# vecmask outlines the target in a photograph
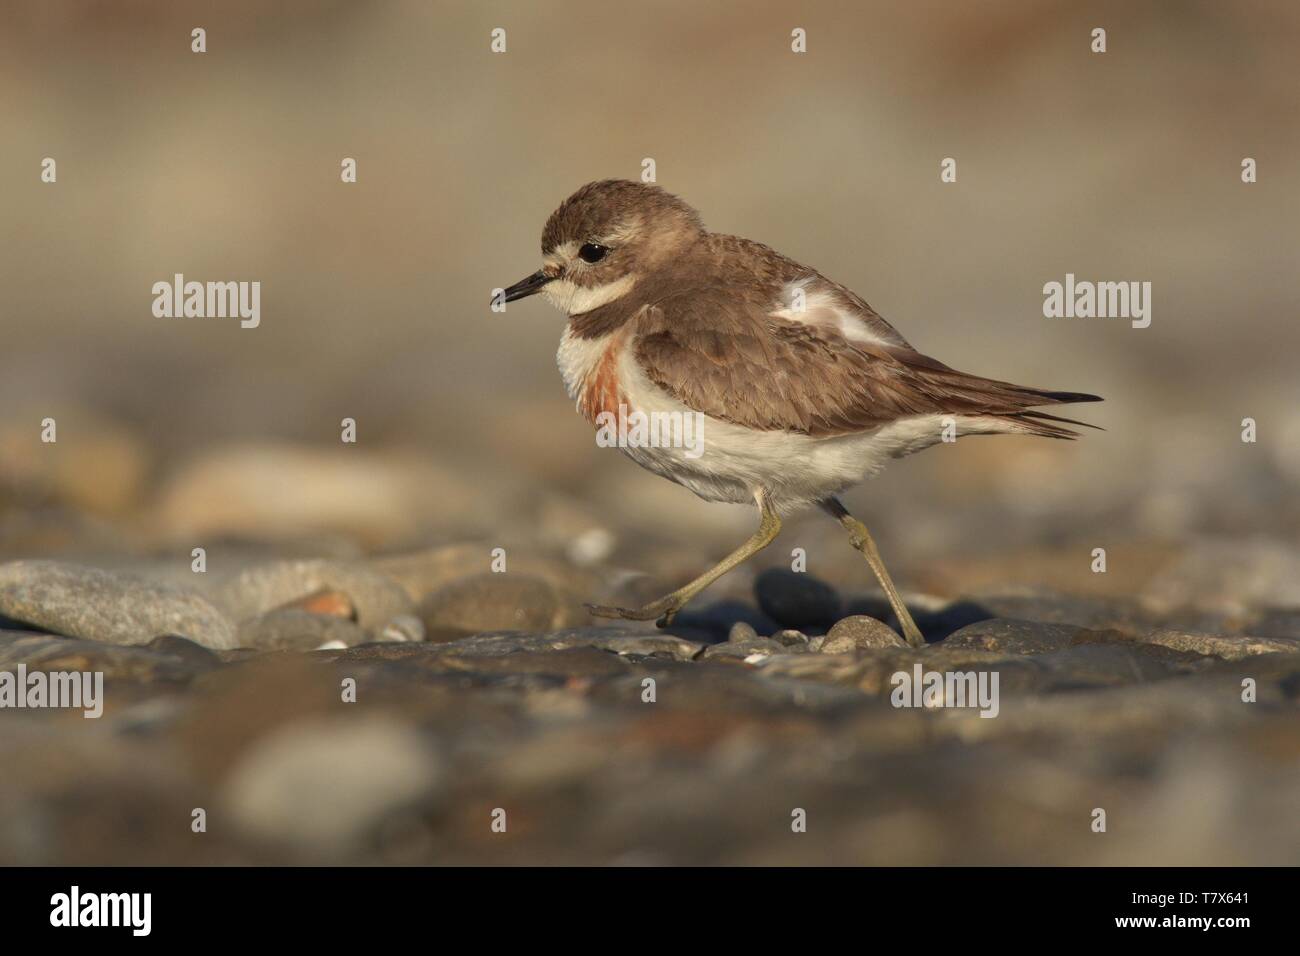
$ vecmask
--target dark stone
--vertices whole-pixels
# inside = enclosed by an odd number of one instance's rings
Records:
[[[832,586],[808,574],[795,572],[782,568],[771,568],[760,573],[755,582],[755,592],[760,609],[784,628],[827,627],[838,618],[842,601]]]

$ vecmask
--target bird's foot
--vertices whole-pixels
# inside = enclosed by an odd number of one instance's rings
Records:
[[[584,605],[592,616],[599,617],[643,621],[648,620],[656,620],[657,626],[663,628],[670,626],[682,605],[674,600],[665,598],[635,609],[589,604]]]

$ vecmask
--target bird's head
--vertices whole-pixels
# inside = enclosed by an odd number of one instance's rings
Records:
[[[571,316],[584,313],[619,299],[648,276],[677,262],[704,232],[697,212],[683,201],[655,185],[623,180],[604,180],[586,184],[569,197],[550,215],[542,234],[542,269],[504,290],[507,303],[542,291],[557,308]]]

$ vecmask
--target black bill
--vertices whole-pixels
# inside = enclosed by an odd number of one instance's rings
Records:
[[[504,301],[508,303],[534,294],[540,291],[542,287],[554,278],[540,270],[504,290]]]

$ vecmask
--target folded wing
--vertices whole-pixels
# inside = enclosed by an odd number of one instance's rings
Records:
[[[1038,407],[1101,400],[1093,395],[1025,387],[959,372],[906,346],[855,334],[840,315],[835,322],[797,319],[786,309],[765,310],[747,307],[741,297],[698,293],[666,299],[644,308],[636,319],[635,355],[646,377],[686,406],[709,416],[755,429],[790,431],[821,438],[864,431],[910,416],[933,414],[988,416],[1005,420],[1009,430],[1070,439],[1078,434],[1062,424],[1087,424],[1032,410]]]

